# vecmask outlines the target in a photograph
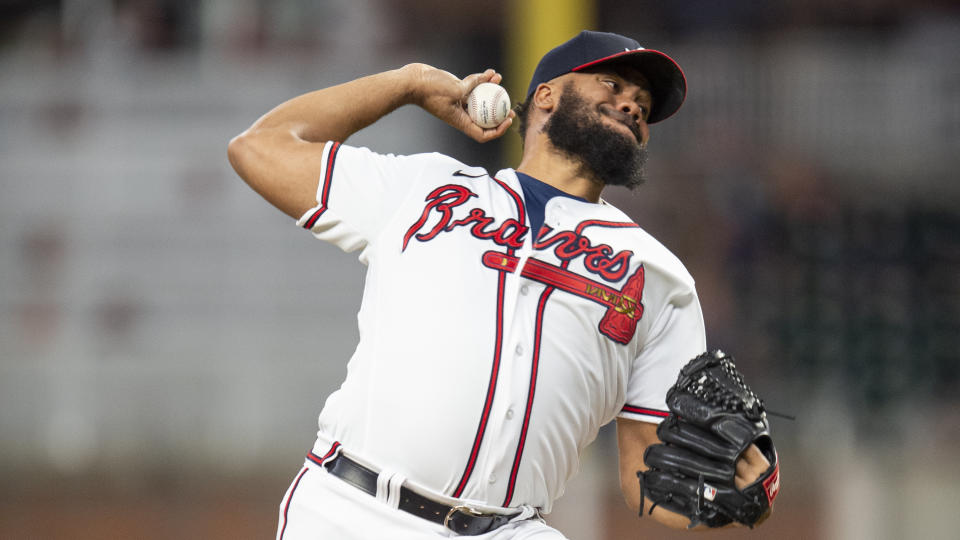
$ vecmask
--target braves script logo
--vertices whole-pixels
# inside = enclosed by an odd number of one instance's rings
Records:
[[[403,239],[402,251],[406,250],[411,239],[426,243],[442,233],[451,231],[458,227],[467,227],[472,235],[480,239],[490,240],[502,247],[517,249],[521,247],[529,228],[515,219],[509,218],[498,224],[480,208],[472,208],[464,218],[453,220],[453,211],[477,195],[464,186],[451,184],[436,188],[426,198],[427,203],[420,217],[408,230]],[[581,257],[587,271],[598,275],[610,282],[618,281],[625,277],[632,254],[631,250],[615,253],[611,247],[605,244],[593,245],[588,237],[572,231],[554,231],[549,227],[545,227],[533,247],[539,251],[553,247],[554,253],[560,260],[566,262]],[[434,216],[437,220],[430,228],[426,225]]]
[[[615,253],[611,247],[605,244],[594,245],[589,238],[579,233],[585,222],[576,232],[564,230],[556,231],[546,225],[532,247],[538,250],[553,249],[553,253],[562,262],[560,267],[530,257],[521,272],[523,276],[596,302],[608,308],[599,325],[600,333],[619,343],[626,344],[631,340],[637,324],[643,313],[642,296],[644,284],[644,266],[638,267],[620,290],[580,275],[567,269],[568,262],[582,257],[585,269],[609,282],[619,281],[627,276],[633,252],[626,250]],[[522,246],[529,228],[513,218],[497,223],[480,208],[469,209],[465,217],[454,219],[454,210],[478,196],[463,185],[451,184],[436,188],[426,198],[426,206],[418,219],[408,230],[403,238],[402,251],[406,250],[411,239],[427,242],[446,232],[463,226],[476,238],[490,241],[503,248],[518,249]],[[510,272],[516,271],[519,259],[507,253],[488,251],[483,256],[483,264],[496,270]]]
[[[538,250],[546,249],[553,245],[555,255],[564,262],[583,256],[586,269],[591,272],[599,275],[608,281],[618,281],[624,277],[628,269],[632,251],[623,251],[613,254],[613,249],[605,244],[594,246],[588,238],[572,231],[560,231],[554,232],[552,228],[546,226],[534,244],[534,248]]]
[[[486,215],[482,209],[476,208],[472,209],[465,218],[453,221],[453,209],[463,204],[476,195],[465,186],[452,184],[438,187],[426,197],[427,204],[419,219],[410,227],[403,239],[402,251],[405,251],[412,236],[423,243],[435,238],[442,232],[448,232],[458,227],[469,227],[471,234],[479,239],[489,239],[499,245],[515,249],[521,247],[528,228],[515,219],[508,219],[497,226],[491,227],[494,220]],[[431,229],[425,232],[417,232],[424,228],[433,213],[440,217]]]

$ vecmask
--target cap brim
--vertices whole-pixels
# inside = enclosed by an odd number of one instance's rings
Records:
[[[651,85],[651,92],[653,99],[653,106],[647,122],[651,124],[664,120],[674,114],[680,107],[685,99],[686,89],[685,75],[677,63],[667,55],[659,51],[648,49],[638,49],[618,53],[583,64],[571,70],[575,72],[614,63],[635,66],[647,79]]]

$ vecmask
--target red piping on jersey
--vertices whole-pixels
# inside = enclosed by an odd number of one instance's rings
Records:
[[[514,198],[518,211],[518,221],[522,224],[526,224],[525,211],[525,207],[522,199],[518,193],[512,189],[505,183],[497,178],[490,177]]]
[[[300,482],[303,477],[309,469],[305,466],[297,477],[294,483],[288,498],[284,506],[283,517],[283,525],[279,536],[279,540],[282,540],[284,535],[287,524],[287,516],[290,504]]]
[[[327,159],[327,164],[324,175],[323,186],[321,193],[320,205],[318,208],[304,224],[302,228],[311,229],[327,208],[327,203],[331,181],[337,154],[341,144],[340,142],[332,142]]]
[[[641,407],[630,405],[624,405],[622,412],[632,413],[665,418],[670,415],[669,411],[665,411],[654,409]]]
[[[496,388],[502,354],[503,326],[503,315],[504,293],[506,277],[505,273],[500,273],[498,280],[496,317],[496,335],[493,361],[487,394],[475,438],[469,458],[460,481],[452,496],[460,497],[475,466],[477,457],[485,432]]]
[[[502,506],[506,507],[510,504],[515,489],[517,476],[525,445],[535,394],[539,363],[539,359],[542,336],[543,322],[543,317],[547,300],[553,291],[553,287],[547,287],[541,295],[538,305],[536,319],[534,345],[531,364],[531,373],[527,400],[521,432],[510,475],[505,499]]]
[[[586,227],[594,225],[613,228],[639,228],[638,224],[630,222],[617,222],[597,220],[586,220],[579,224],[576,230],[577,234],[581,234]]]
[[[504,294],[506,283],[506,274],[501,272],[498,278],[496,316],[496,334],[493,360],[487,394],[478,427],[468,460],[461,478],[452,496],[456,498],[461,496],[472,473],[476,464],[478,454],[483,440],[494,398],[498,379],[500,364],[502,358]],[[525,224],[525,209],[522,198],[504,182],[498,179],[490,177],[514,199],[517,209],[519,223]],[[515,250],[509,247],[506,252],[512,256]]]
[[[531,372],[527,403],[521,432],[509,480],[506,498],[502,506],[509,506],[512,499],[529,425],[537,379],[540,348],[543,329],[542,325],[546,302],[555,288],[548,286],[541,295],[538,305],[534,338],[534,349],[532,357]],[[564,260],[561,264],[562,271],[566,271],[570,260]],[[533,260],[537,259],[528,259],[528,262]]]
[[[543,326],[543,319],[546,303],[554,288],[549,285],[541,295],[538,304],[534,336],[534,348],[531,363],[531,376],[529,386],[527,402],[521,431],[504,502],[502,506],[509,506],[513,496],[520,465],[524,449],[531,416],[538,372],[540,350]],[[569,260],[564,260],[561,264],[561,268],[565,271],[569,264]],[[527,259],[531,261],[536,259]]]
[[[323,466],[326,460],[327,460],[336,453],[337,449],[341,446],[341,443],[335,441],[329,451],[325,455],[321,457],[316,455],[312,451],[307,454],[307,458],[318,465]]]

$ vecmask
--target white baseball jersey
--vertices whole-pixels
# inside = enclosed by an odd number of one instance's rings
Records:
[[[318,237],[347,251],[360,250],[359,258],[368,268],[358,320],[360,339],[342,386],[329,397],[321,413],[315,455],[322,456],[335,447],[366,465],[398,475],[424,494],[467,501],[479,508],[533,506],[548,512],[578,468],[580,454],[603,426],[617,416],[656,423],[666,416],[665,394],[686,362],[706,349],[702,315],[693,280],[677,258],[617,208],[558,196],[547,201],[542,229],[530,231],[519,178],[511,168],[492,175],[441,154],[385,155],[336,143],[326,144],[316,206],[296,222]]]

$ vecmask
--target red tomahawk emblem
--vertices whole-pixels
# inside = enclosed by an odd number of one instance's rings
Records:
[[[560,267],[529,257],[521,272],[521,276],[546,284],[604,305],[608,308],[599,324],[599,331],[616,342],[626,345],[633,336],[638,322],[644,312],[641,301],[644,284],[644,269],[642,265],[629,277],[622,290],[617,290],[607,285],[589,279]],[[516,271],[519,259],[513,256],[494,251],[486,251],[482,259],[484,265],[497,270],[511,273]]]

